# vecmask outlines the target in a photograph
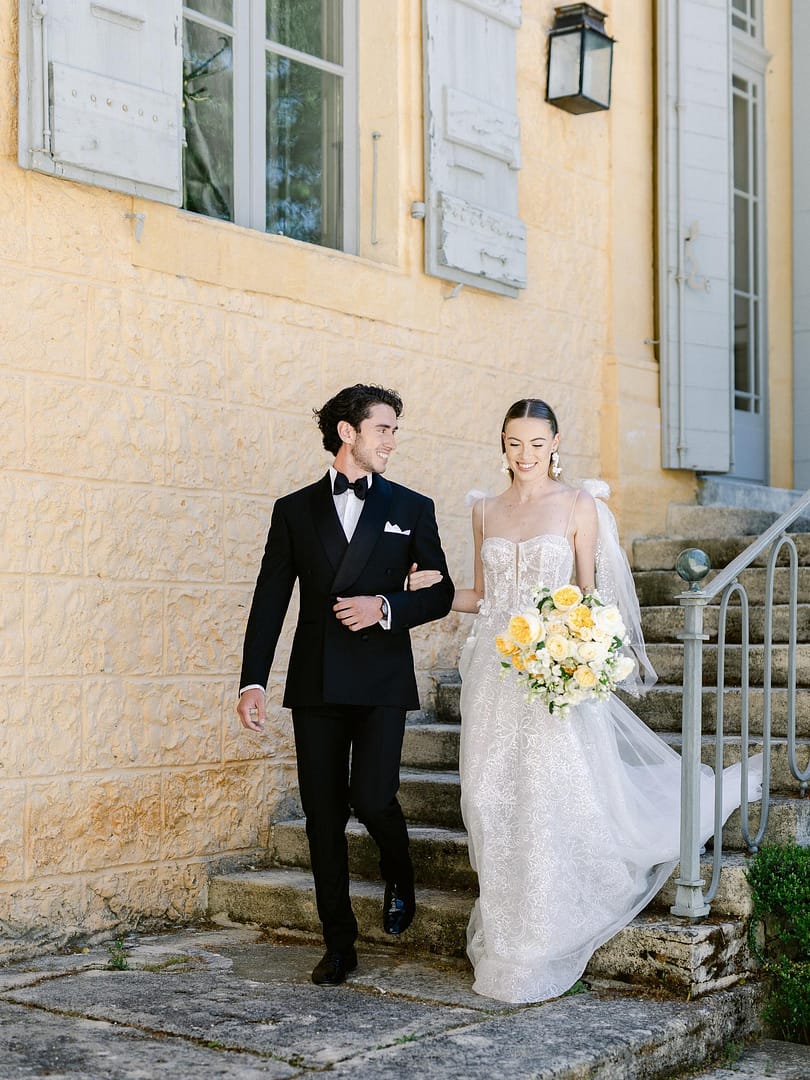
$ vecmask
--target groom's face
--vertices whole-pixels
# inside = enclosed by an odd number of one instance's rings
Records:
[[[368,473],[383,473],[387,466],[389,457],[396,448],[397,420],[396,414],[390,406],[382,404],[371,406],[370,415],[361,422],[359,429],[353,429],[354,438],[350,446],[351,456],[359,469]]]

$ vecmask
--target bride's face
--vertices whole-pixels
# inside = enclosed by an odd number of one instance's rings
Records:
[[[554,435],[549,420],[526,417],[511,420],[507,423],[503,438],[504,448],[508,463],[516,479],[545,478],[548,474],[551,455],[557,448],[559,441],[559,434]]]

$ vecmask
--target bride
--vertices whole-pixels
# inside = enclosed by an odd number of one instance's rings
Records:
[[[473,504],[474,586],[455,593],[453,610],[478,614],[473,631],[462,652],[459,667],[462,676],[460,769],[462,813],[480,889],[467,930],[468,952],[475,971],[474,990],[483,995],[513,1003],[537,1002],[562,994],[580,978],[593,951],[631,921],[647,904],[675,869],[679,846],[680,758],[614,695],[607,701],[588,700],[560,714],[550,712],[536,699],[529,704],[523,683],[503,667],[495,642],[514,613],[528,609],[540,584],[553,590],[574,580],[584,594],[597,590],[602,601],[618,605],[632,642],[635,672],[622,686],[636,693],[656,679],[643,647],[637,598],[612,515],[603,501],[559,481],[558,449],[560,436],[554,410],[536,398],[512,404],[503,421],[501,441],[510,484],[502,494]],[[701,795],[703,838],[713,833],[713,774],[706,768]],[[413,569],[408,587],[423,588],[439,580],[435,571]],[[738,787],[726,782],[724,816],[732,812]]]

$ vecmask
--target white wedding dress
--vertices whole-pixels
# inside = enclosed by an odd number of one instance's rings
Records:
[[[550,714],[537,700],[528,705],[521,681],[503,667],[494,643],[514,612],[532,608],[532,597],[540,582],[552,589],[571,581],[574,554],[566,536],[542,534],[519,544],[493,535],[484,539],[481,552],[485,584],[484,600],[472,636],[465,645],[459,667],[462,675],[460,767],[463,817],[480,891],[468,926],[468,953],[475,970],[474,988],[479,994],[514,1003],[541,1001],[562,994],[579,979],[593,951],[636,916],[669,877],[677,861],[679,846],[680,758],[616,697],[572,707],[565,718]],[[703,834],[707,840],[713,830],[713,772],[705,768],[702,793]],[[724,784],[725,817],[739,802],[739,772]],[[598,503],[601,523],[615,524],[606,506]],[[618,598],[602,594],[599,578],[600,554],[597,550],[597,587],[606,603]]]

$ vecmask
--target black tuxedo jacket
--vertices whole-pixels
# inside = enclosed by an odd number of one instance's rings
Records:
[[[240,686],[255,684],[265,686],[294,585],[299,582],[300,606],[288,669],[284,703],[285,707],[316,706],[324,703],[419,708],[409,629],[448,614],[454,594],[438,532],[432,500],[375,474],[351,542],[347,542],[335,508],[328,473],[322,480],[276,501],[247,626]],[[336,598],[356,595],[384,595],[390,603],[391,630],[376,625],[361,631],[348,631],[331,610]],[[414,561],[423,569],[439,569],[444,579],[432,588],[410,592],[404,589],[405,576]]]

